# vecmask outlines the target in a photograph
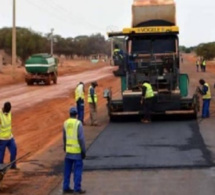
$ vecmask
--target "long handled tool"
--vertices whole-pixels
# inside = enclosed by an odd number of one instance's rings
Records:
[[[9,169],[10,169],[13,164],[14,163],[21,160],[22,159],[30,154],[32,152],[29,152],[19,158],[7,164],[0,164],[0,182],[3,180],[4,176]]]

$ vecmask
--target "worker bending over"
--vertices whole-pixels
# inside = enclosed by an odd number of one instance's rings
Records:
[[[92,82],[90,86],[89,85],[88,94],[88,101],[90,110],[90,114],[91,126],[98,126],[97,117],[97,100],[98,102],[97,97],[96,90],[95,90],[98,85],[97,82]]]
[[[5,153],[7,147],[10,153],[10,162],[12,162],[16,160],[17,151],[17,147],[12,133],[12,121],[11,108],[11,104],[10,102],[6,102],[3,107],[2,110],[1,112],[0,110],[0,164],[3,164]],[[17,169],[16,164],[16,162],[15,162],[11,165],[11,169]]]
[[[141,103],[143,106],[144,117],[143,118],[141,121],[143,123],[150,123],[151,121],[151,112],[152,106],[154,95],[153,89],[151,85],[148,81],[144,81],[142,85],[142,92]]]
[[[77,109],[73,106],[70,110],[70,118],[68,119],[64,122],[63,131],[63,135],[64,151],[66,152],[64,168],[64,172],[63,191],[65,193],[73,193],[84,194],[86,191],[81,188],[82,175],[83,169],[83,159],[85,159],[86,154],[84,133],[82,124],[77,118],[76,120],[77,113]],[[73,177],[74,185],[74,189],[70,189],[70,179],[72,171],[73,171],[74,175]]]
[[[77,86],[75,90],[75,97],[77,108],[78,116],[78,120],[80,120],[84,126],[84,101],[85,97],[84,90],[84,83],[82,82],[80,82]]]
[[[210,112],[209,110],[211,98],[211,92],[209,84],[204,81],[206,80],[200,79],[199,82],[202,87],[200,90],[200,95],[201,93],[203,101],[202,110],[202,118],[209,118],[210,116]]]

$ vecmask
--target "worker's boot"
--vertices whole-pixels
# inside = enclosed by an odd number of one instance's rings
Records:
[[[86,192],[86,190],[82,190],[82,189],[79,191],[74,192],[74,194],[85,194]]]

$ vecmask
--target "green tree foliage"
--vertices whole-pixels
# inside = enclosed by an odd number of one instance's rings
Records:
[[[16,32],[17,42],[17,55],[21,58],[23,62],[32,54],[37,53],[47,52],[47,42],[46,38],[42,37],[40,34],[28,29],[24,28],[17,28],[17,34]],[[0,30],[0,48],[5,50],[6,52],[10,54],[12,49],[12,29],[10,28],[4,28]]]
[[[200,44],[196,49],[195,51],[197,55],[202,57],[207,60],[210,60],[214,58],[215,56],[215,42],[211,42],[211,43]]]
[[[110,55],[110,41],[106,40],[101,34],[94,34],[90,36],[82,35],[84,36],[78,36],[74,38],[70,37],[68,38],[64,38],[59,35],[54,35],[54,54],[74,55],[75,54],[81,56],[88,56],[92,54],[97,54],[101,53],[105,54]],[[17,28],[17,55],[21,58],[23,62],[31,55],[37,53],[49,53],[50,49],[50,34],[42,35],[41,34],[25,28]],[[12,42],[12,28],[4,28],[0,30],[0,49],[4,49],[8,54],[11,54]]]

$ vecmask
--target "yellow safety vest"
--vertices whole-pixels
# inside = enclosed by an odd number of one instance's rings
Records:
[[[205,59],[202,63],[203,66],[206,66],[206,62]]]
[[[207,93],[201,98],[206,99],[211,99],[211,92],[210,87],[208,83],[203,84],[208,87],[208,90]]]
[[[0,141],[1,139],[4,140],[11,139],[13,137],[12,132],[12,127],[11,120],[12,116],[11,118],[11,113],[6,114],[1,111],[0,114]]]
[[[88,103],[93,103],[92,100],[91,96],[90,91],[92,87],[91,85],[88,90]],[[96,104],[98,100],[97,101],[97,97],[96,92],[94,87],[94,100]]]
[[[80,86],[78,85],[75,90],[75,99],[77,102],[79,98],[83,99],[84,101],[84,93],[82,90],[81,94],[78,88]]]
[[[154,94],[151,84],[147,83],[145,83],[142,85],[146,87],[146,88],[145,98],[148,99],[146,98],[150,98],[154,97]]]
[[[70,118],[64,122],[64,128],[66,132],[66,153],[75,154],[80,154],[81,152],[81,148],[78,139],[78,127],[80,123],[80,121],[76,119]]]
[[[119,55],[121,59],[123,59],[123,55],[119,53],[120,51],[120,49],[114,49],[114,55]]]

